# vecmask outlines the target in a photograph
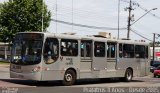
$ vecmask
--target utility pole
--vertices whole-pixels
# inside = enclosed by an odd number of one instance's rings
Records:
[[[44,1],[42,0],[42,20],[41,18],[42,21],[42,25],[41,23],[42,28],[41,29],[43,33],[44,31],[43,32],[44,28],[43,30],[44,26],[44,24],[43,20],[44,22],[43,16],[44,18]]]
[[[129,7],[128,6],[129,12],[128,22],[128,26],[127,39],[131,38],[130,37],[130,33],[131,27],[131,16],[132,6],[131,2],[132,4],[131,0],[130,0]]]
[[[120,0],[118,0],[118,38],[116,39],[119,39],[119,28],[120,24],[119,26],[120,22]]]
[[[153,56],[152,60],[154,61],[155,55],[155,33],[153,33]]]

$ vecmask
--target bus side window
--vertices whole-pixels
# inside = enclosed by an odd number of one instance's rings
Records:
[[[91,57],[91,53],[93,53],[91,51],[92,47],[91,49],[92,41],[82,40],[81,43],[81,47],[80,45],[81,49],[81,57]]]
[[[119,44],[119,57],[122,58],[123,56],[123,45],[121,44]]]
[[[91,42],[88,42],[86,45],[86,57],[91,57]]]
[[[116,45],[112,45],[111,48],[111,58],[115,58]]]
[[[134,45],[132,44],[123,44],[123,57],[126,58],[134,58],[135,53],[134,52]]]
[[[144,45],[137,45],[136,44],[135,49],[136,58],[145,58],[145,55],[146,49]]]
[[[46,63],[47,64],[53,63],[58,59],[58,55],[59,51],[58,52],[59,48],[59,44],[57,39],[51,38],[47,38],[44,46],[44,60]]]
[[[129,58],[131,56],[127,53],[129,52],[123,51],[123,57],[125,58]]]
[[[64,56],[78,56],[78,41],[76,40],[66,39],[62,39],[61,42],[61,55]]]
[[[146,46],[145,49],[145,58],[148,58],[148,46]]]
[[[110,42],[107,43],[108,47],[107,52],[107,57],[110,58],[115,58],[116,56],[116,43]]]
[[[95,45],[94,52],[95,57],[105,57],[105,43],[103,42],[95,42],[94,47]]]
[[[85,44],[81,42],[81,47],[80,45],[81,49],[81,57],[84,57],[85,55],[85,46],[84,48]]]

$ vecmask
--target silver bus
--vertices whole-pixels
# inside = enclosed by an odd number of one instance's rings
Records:
[[[137,42],[129,40],[123,40],[109,39],[100,37],[82,36],[71,35],[61,34],[48,33],[36,32],[22,32],[16,34],[14,42],[12,48],[11,56],[10,75],[11,78],[20,78],[24,79],[40,81],[61,80],[64,85],[70,85],[74,84],[76,80],[81,79],[94,78],[92,79],[99,78],[122,78],[126,81],[131,81],[133,77],[137,77],[144,76],[148,75],[149,71],[149,44],[144,42]]]

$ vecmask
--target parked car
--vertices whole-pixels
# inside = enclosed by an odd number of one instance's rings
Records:
[[[151,61],[150,66],[151,66],[150,71],[151,72],[152,72],[153,74],[154,70],[156,70],[159,65],[160,67],[160,61]]]
[[[154,77],[158,77],[156,76],[160,77],[160,66],[159,66],[154,70],[153,75],[154,73]]]

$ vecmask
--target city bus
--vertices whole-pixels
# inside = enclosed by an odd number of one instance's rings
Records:
[[[17,78],[30,80],[41,81],[48,81],[59,80],[63,82],[61,83],[68,86],[74,84],[76,80],[82,79],[113,78],[121,78],[126,81],[131,81],[133,77],[137,77],[144,76],[148,75],[149,71],[150,60],[149,55],[149,44],[145,42],[141,42],[129,40],[125,40],[109,39],[104,37],[86,36],[82,36],[62,34],[51,33],[35,32],[21,32],[16,34],[12,47],[11,55],[10,74],[10,78]]]

